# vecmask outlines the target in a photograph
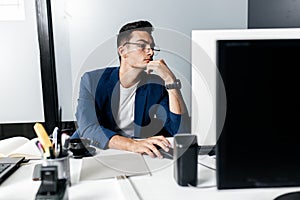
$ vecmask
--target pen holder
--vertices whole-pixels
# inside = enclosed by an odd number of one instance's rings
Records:
[[[71,186],[70,168],[70,166],[69,155],[68,155],[61,157],[52,159],[48,159],[44,160],[43,165],[44,166],[57,166],[58,175],[58,179],[66,179],[69,186]]]

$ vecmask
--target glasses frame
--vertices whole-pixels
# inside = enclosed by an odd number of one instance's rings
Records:
[[[157,46],[153,46],[152,48],[150,44],[145,43],[131,42],[126,42],[121,46],[131,45],[135,45],[142,50],[146,52],[146,50],[147,50],[151,49],[154,53],[156,55],[160,52],[160,48]],[[147,44],[148,45],[151,47],[149,48],[147,48]]]

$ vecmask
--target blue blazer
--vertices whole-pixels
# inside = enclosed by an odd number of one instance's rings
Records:
[[[119,104],[119,94],[120,90],[119,75],[119,67],[112,67],[110,68],[100,69],[85,73],[81,78],[80,89],[76,114],[78,128],[72,138],[81,137],[90,139],[93,145],[103,149],[107,148],[108,142],[112,136],[116,135],[119,129],[115,121],[117,115]],[[169,107],[169,99],[167,90],[165,89],[164,82],[158,75],[149,75],[144,72],[141,75],[141,80],[137,87],[135,101],[134,126],[134,138],[144,138],[156,135],[173,136],[178,132],[182,132],[186,133],[190,132],[190,122],[188,113],[181,115],[170,112]]]

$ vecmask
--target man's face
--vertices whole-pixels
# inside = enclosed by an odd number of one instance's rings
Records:
[[[123,63],[134,68],[139,68],[144,69],[147,65],[149,62],[153,60],[153,50],[150,48],[154,46],[154,42],[153,39],[151,35],[145,31],[134,31],[131,33],[131,37],[129,41],[124,42],[122,48],[123,48],[123,52],[121,58]]]

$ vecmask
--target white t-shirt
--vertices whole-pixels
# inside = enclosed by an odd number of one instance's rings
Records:
[[[134,119],[135,103],[135,99],[136,91],[138,83],[136,83],[136,84],[129,88],[124,88],[120,83],[120,95],[119,108],[116,122],[118,126],[121,130],[117,133],[119,133],[127,137],[131,137],[134,136]]]

